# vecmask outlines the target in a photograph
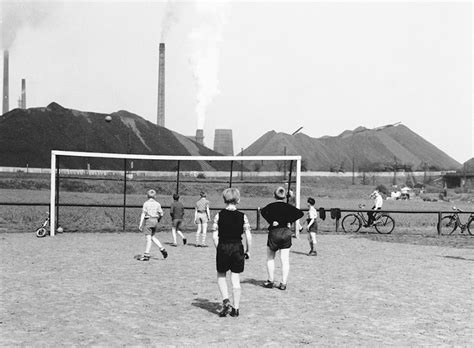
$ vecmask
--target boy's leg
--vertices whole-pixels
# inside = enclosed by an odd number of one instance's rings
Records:
[[[285,285],[287,284],[287,281],[289,273],[290,266],[289,262],[290,248],[285,248],[287,249],[281,249],[280,252],[281,252],[280,256],[282,265],[282,284]]]
[[[172,232],[173,244],[177,245],[175,244],[177,244],[176,233],[176,228],[174,227],[172,227]]]
[[[196,245],[199,246],[200,244],[199,239],[201,232],[201,222],[198,222],[198,224],[196,234]]]
[[[232,306],[230,304],[226,279],[226,273],[222,272],[217,272],[217,281],[219,290],[223,299],[223,307],[219,314],[220,317],[224,317],[228,315],[231,311],[232,310]]]
[[[149,255],[150,253],[152,242],[152,236],[150,235],[146,235],[146,242],[145,255]]]
[[[154,236],[152,236],[152,239],[155,244],[159,247],[160,251],[165,259],[166,257],[167,259],[168,254],[167,252],[158,239]]]
[[[231,279],[233,290],[233,305],[236,310],[238,310],[240,301],[241,293],[240,278],[240,274],[231,272]]]
[[[202,225],[202,245],[205,246],[206,244],[206,240],[207,226],[207,222],[203,222]]]
[[[267,267],[268,281],[272,283],[273,283],[274,279],[274,275],[275,263],[274,258],[275,260],[275,251],[272,251],[268,246],[267,249]]]

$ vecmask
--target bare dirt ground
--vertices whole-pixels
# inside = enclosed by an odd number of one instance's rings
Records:
[[[260,285],[266,279],[265,262],[266,234],[255,234],[252,255],[242,276],[241,316],[237,318],[217,316],[221,300],[215,280],[215,250],[208,235],[208,248],[195,248],[193,234],[188,234],[189,245],[174,248],[166,244],[170,256],[164,261],[155,246],[154,257],[150,262],[138,262],[132,257],[144,250],[144,237],[138,233],[76,233],[38,239],[32,234],[7,233],[0,235],[1,304],[0,309],[0,346],[295,346],[382,346],[470,346],[473,340],[474,324],[473,316],[474,252],[469,246],[418,245],[414,243],[387,243],[381,235],[371,241],[371,236],[334,234],[318,236],[318,257],[308,257],[306,235],[294,242],[291,254],[291,272],[287,290],[267,289]],[[161,233],[157,236],[166,243],[171,241],[171,233]],[[279,266],[276,273],[280,280]]]

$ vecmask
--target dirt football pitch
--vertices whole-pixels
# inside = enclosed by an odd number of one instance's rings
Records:
[[[292,242],[290,274],[287,291],[261,287],[265,280],[266,234],[255,234],[252,252],[242,276],[242,297],[239,318],[217,316],[221,301],[216,282],[215,251],[209,234],[207,249],[194,246],[194,234],[188,233],[188,246],[171,247],[171,233],[158,234],[170,254],[164,261],[155,245],[152,249],[153,258],[148,262],[136,261],[134,256],[143,252],[145,238],[139,233],[67,233],[39,239],[32,234],[5,233],[0,235],[1,261],[0,346],[304,346],[472,346],[474,323],[473,286],[474,252],[471,247],[433,246],[386,242],[382,239],[373,240],[354,235],[318,235],[318,257],[307,257],[308,245],[305,234]],[[280,266],[277,258],[276,281],[280,280]]]

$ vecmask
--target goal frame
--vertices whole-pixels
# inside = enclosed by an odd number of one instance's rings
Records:
[[[135,160],[157,160],[180,161],[263,161],[295,161],[296,165],[295,180],[295,193],[296,207],[300,208],[301,171],[301,155],[269,156],[185,156],[163,155],[124,154],[116,153],[84,152],[56,150],[51,150],[51,157],[50,185],[50,235],[54,237],[56,230],[56,189],[57,179],[56,175],[57,171],[57,156],[100,158],[116,159]]]

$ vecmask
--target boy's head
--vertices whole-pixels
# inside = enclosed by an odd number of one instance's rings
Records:
[[[228,204],[238,204],[240,201],[240,193],[238,189],[234,188],[228,188],[223,191],[223,198],[225,203]]]
[[[152,189],[151,189],[147,191],[147,197],[150,198],[155,198],[156,195],[156,191]]]
[[[312,206],[314,206],[315,202],[315,199],[311,197],[310,196],[307,200],[307,203]]]
[[[201,191],[200,194],[201,197],[206,197],[206,193],[203,191]]]
[[[280,200],[281,200],[285,199],[286,195],[286,189],[280,186],[274,191],[274,195],[275,199]]]
[[[173,193],[173,199],[176,201],[178,201],[180,197],[179,195],[175,193],[174,195]]]

